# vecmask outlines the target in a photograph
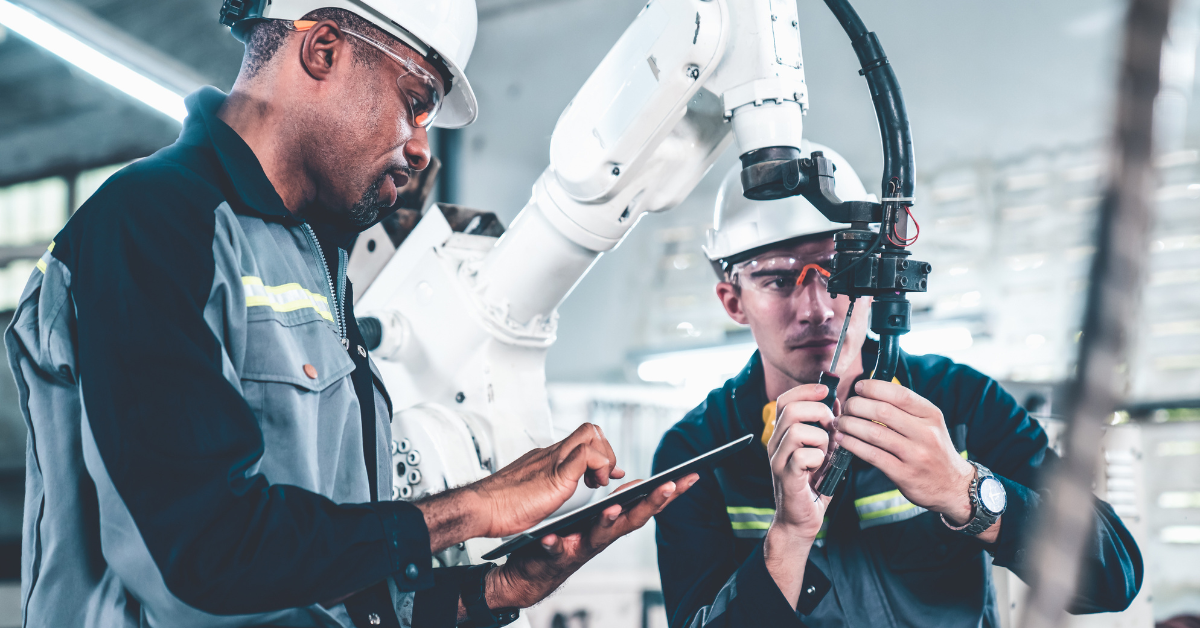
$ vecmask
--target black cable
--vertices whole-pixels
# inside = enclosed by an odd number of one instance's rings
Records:
[[[865,36],[868,32],[865,25],[851,5],[847,2],[843,0],[826,0],[827,5],[853,42],[859,38]]]
[[[889,190],[889,196],[882,201],[892,212],[886,212],[880,225],[880,230],[871,246],[851,264],[829,277],[830,283],[848,273],[879,250],[887,234],[895,228],[896,219],[897,198],[912,198],[915,184],[915,164],[909,119],[898,81],[875,34],[868,31],[859,16],[847,0],[825,0],[827,5],[848,35],[871,93],[883,145],[884,166],[881,190]],[[880,343],[874,378],[889,381],[894,377],[900,356],[899,337],[893,333],[880,333]],[[838,477],[848,470],[852,456],[839,456],[833,461],[839,470]],[[821,494],[830,495],[836,491],[838,478],[833,478],[820,487]],[[904,248],[889,243],[889,250]],[[907,304],[902,294],[897,299]],[[892,295],[887,295],[890,300],[897,300]]]
[[[848,273],[864,260],[872,256],[877,251],[883,240],[882,227],[881,230],[872,244],[862,255],[844,269],[839,270],[827,279],[827,283],[832,283],[835,279],[839,278]]]
[[[876,366],[870,379],[890,382],[896,375],[900,355],[899,336],[894,334],[880,334]]]
[[[899,181],[898,194],[902,197],[912,197],[915,185],[915,162],[909,118],[897,78],[876,35],[868,31],[857,13],[847,0],[825,0],[828,7],[839,22],[850,39],[871,93],[881,135],[884,156],[883,189],[887,189],[889,181],[894,178]]]
[[[915,186],[915,160],[909,119],[899,83],[877,36],[869,31],[848,0],[825,0],[826,4],[848,36],[862,68],[860,72],[868,84],[878,121],[884,156],[884,166],[881,190],[889,190],[889,198],[912,198]],[[880,333],[880,344],[875,376],[890,381],[897,369],[900,353],[898,335]],[[898,201],[883,200],[893,211],[885,213],[878,237],[868,252],[838,274],[843,274],[876,251],[883,242],[885,235],[892,231],[900,218],[895,210]],[[889,244],[888,249],[903,249],[903,245]]]
[[[828,282],[830,283],[848,273],[852,270],[865,259],[873,255],[882,243],[885,228],[889,222],[887,213],[880,225],[880,231],[872,245],[858,258],[844,269],[839,270],[828,278]],[[889,194],[894,195],[896,186],[895,179],[889,182]],[[849,295],[855,298],[860,295]]]

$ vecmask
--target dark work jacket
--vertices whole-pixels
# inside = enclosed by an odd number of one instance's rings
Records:
[[[431,568],[430,534],[416,505],[391,500],[391,404],[357,332],[347,271],[346,234],[296,218],[287,210],[249,146],[216,115],[225,95],[207,87],[187,98],[188,114],[178,142],[115,173],[71,218],[33,270],[5,339],[29,434],[22,565],[23,626],[89,628],[179,626],[232,628],[246,626],[454,626],[457,615],[457,571]]]
[[[672,627],[779,626],[999,626],[999,621],[990,574],[993,561],[1026,579],[1034,562],[1027,549],[1033,522],[1048,493],[1040,483],[1042,469],[1058,460],[1042,428],[996,381],[941,356],[902,356],[897,381],[934,403],[943,413],[953,443],[963,455],[991,469],[1006,488],[1008,501],[997,542],[991,545],[947,528],[938,515],[909,502],[882,472],[856,458],[827,513],[826,521],[810,555],[797,609],[791,608],[765,568],[762,546],[775,509],[768,456],[761,440],[766,395],[761,358],[756,352],[746,367],[665,433],[654,459],[655,473],[747,434],[756,434],[755,444],[702,473],[698,483],[657,516],[658,559],[667,613]],[[1071,610],[1077,614],[1127,609],[1142,584],[1143,562],[1133,537],[1107,503],[1097,499],[1082,572],[1086,579]],[[863,347],[863,364],[874,364],[877,345],[870,341]]]

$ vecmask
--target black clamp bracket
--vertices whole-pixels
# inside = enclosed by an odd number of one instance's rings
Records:
[[[266,5],[266,0],[224,0],[220,10],[219,17],[221,24],[230,27],[232,34],[240,41],[244,41],[248,27],[261,19]]]

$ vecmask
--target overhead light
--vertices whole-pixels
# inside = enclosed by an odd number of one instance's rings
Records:
[[[936,354],[941,354],[969,349],[973,344],[973,335],[967,327],[940,327],[912,331],[900,337],[901,348],[906,352],[913,355]]]
[[[1158,504],[1159,508],[1168,509],[1187,509],[1200,508],[1200,492],[1185,492],[1169,491],[1160,493],[1158,500]]]
[[[128,67],[34,13],[7,0],[0,0],[0,24],[75,66],[156,110],[180,122],[187,116],[183,96]]]
[[[712,387],[719,384],[740,371],[757,348],[753,343],[740,344],[684,350],[649,355],[642,358],[637,369],[638,377],[646,382],[670,384],[680,386]]]
[[[1160,532],[1160,538],[1163,543],[1174,544],[1200,544],[1200,526],[1190,525],[1176,525],[1174,526],[1165,526]]]

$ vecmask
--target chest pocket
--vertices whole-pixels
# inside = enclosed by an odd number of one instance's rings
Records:
[[[325,320],[315,317],[307,322],[288,324],[269,318],[250,321],[247,326],[246,351],[241,379],[244,396],[258,420],[265,445],[259,468],[271,482],[291,484],[334,498],[340,483],[338,474],[354,468],[363,473],[360,412],[356,395],[349,374],[356,368]],[[363,485],[362,498],[367,496],[366,479],[364,475],[361,482],[353,481],[350,485]]]
[[[327,297],[308,291],[295,282],[278,286],[264,286],[261,279],[249,276],[241,278],[246,295],[247,317],[246,351],[242,371],[242,380],[290,385],[294,395],[306,392],[321,392],[354,370],[354,365],[329,325],[333,318]]]
[[[247,327],[246,354],[243,366],[242,380],[287,384],[304,392],[318,392],[343,379],[355,369],[354,364],[326,322],[320,319],[288,324],[275,319],[264,319],[249,322]]]

